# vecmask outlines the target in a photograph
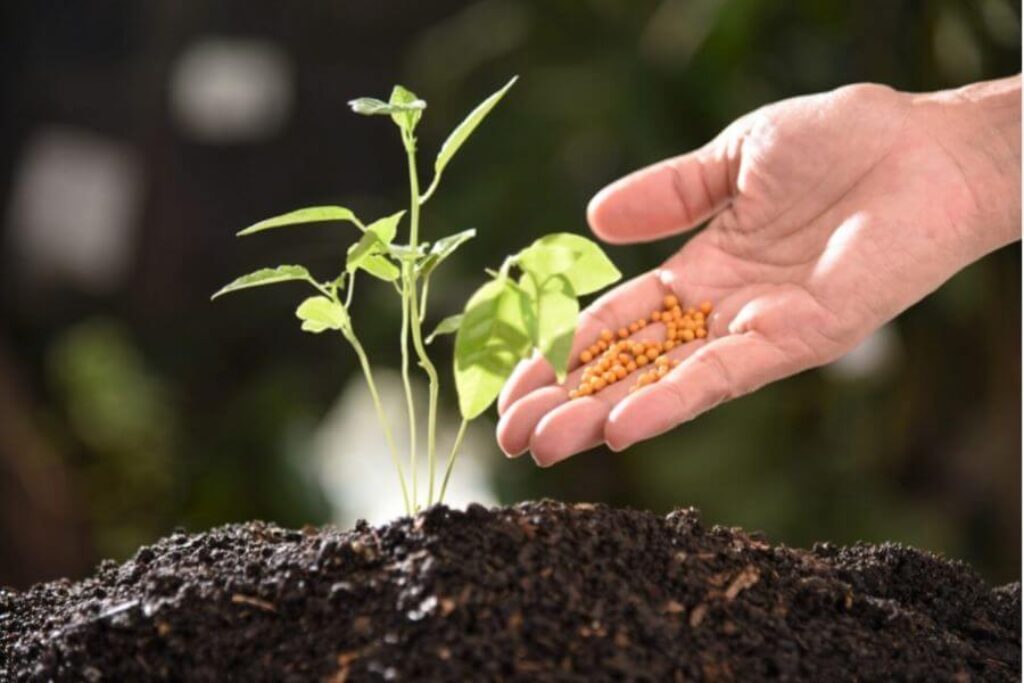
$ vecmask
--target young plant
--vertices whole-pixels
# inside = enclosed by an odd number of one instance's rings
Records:
[[[286,282],[302,282],[316,290],[295,309],[303,330],[312,333],[337,330],[356,353],[397,471],[407,514],[421,509],[417,467],[417,417],[410,376],[410,359],[413,354],[429,381],[426,452],[428,477],[426,506],[442,500],[468,423],[490,407],[517,362],[537,349],[551,362],[560,380],[565,378],[579,309],[578,297],[598,290],[619,279],[621,275],[596,244],[580,236],[566,233],[547,235],[504,262],[498,271],[487,271],[491,278],[470,298],[463,313],[444,319],[429,337],[423,338],[422,326],[426,316],[430,278],[438,266],[476,233],[472,228],[430,243],[420,239],[421,209],[437,189],[445,169],[466,140],[515,83],[515,77],[472,110],[445,140],[435,158],[431,183],[421,192],[417,163],[416,129],[427,103],[402,86],[395,86],[388,101],[364,97],[349,102],[354,112],[369,116],[389,116],[399,130],[408,168],[409,208],[364,224],[351,209],[335,205],[305,208],[258,222],[237,233],[241,236],[313,222],[338,222],[351,224],[362,234],[349,248],[344,269],[333,279],[320,281],[301,265],[285,265],[262,269],[238,278],[214,294],[213,298],[238,290]],[[400,351],[409,436],[408,479],[377,390],[372,368],[349,313],[357,277],[361,272],[390,284],[401,300]],[[425,348],[437,335],[456,333],[454,371],[462,422],[447,459],[439,489],[436,483],[437,455],[436,428],[440,382],[437,370]],[[408,226],[406,243],[395,242],[403,218]]]

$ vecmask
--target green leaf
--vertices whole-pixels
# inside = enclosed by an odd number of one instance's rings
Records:
[[[436,336],[451,334],[457,332],[461,326],[465,314],[457,314],[444,318],[424,341],[429,345]]]
[[[379,237],[373,232],[367,231],[359,241],[350,247],[347,253],[346,268],[348,272],[353,272],[359,268],[368,257],[380,252],[383,247]]]
[[[349,101],[350,108],[356,113],[364,115],[394,115],[401,112],[411,112],[420,111],[426,108],[426,102],[418,99],[408,102],[401,103],[391,102],[384,102],[375,98],[362,97]]]
[[[523,313],[522,293],[519,288],[511,286],[506,278],[498,278],[483,285],[467,303],[462,323],[456,336],[454,370],[461,414],[467,420],[471,420],[488,408],[498,395],[502,386],[519,360],[529,352],[531,343]]]
[[[212,296],[211,300],[228,293],[247,288],[262,286],[297,280],[314,281],[307,269],[298,265],[283,265],[273,268],[264,268],[240,277],[219,290]]]
[[[397,267],[380,254],[386,253],[397,232],[398,224],[405,212],[404,210],[378,220],[368,226],[362,238],[348,250],[346,268],[349,273],[361,268],[381,279],[390,281],[396,279],[400,273]]]
[[[520,268],[532,274],[542,280],[552,275],[567,273],[574,267],[578,259],[577,251],[559,246],[549,246],[536,243],[520,252],[516,261]]]
[[[439,150],[434,167],[435,175],[439,176],[451,159],[477,127],[496,105],[517,80],[519,76],[515,76],[502,88],[488,97],[469,113],[465,119],[452,131]]]
[[[314,333],[319,333],[329,329],[340,330],[347,327],[349,319],[346,311],[340,303],[323,296],[314,296],[303,301],[296,310],[296,316],[303,321],[302,330]]]
[[[555,233],[539,239],[520,253],[517,261],[521,268],[533,274],[539,282],[543,282],[552,275],[563,274],[568,278],[576,295],[580,296],[597,291],[621,279],[620,272],[596,243],[579,235],[568,233]],[[572,255],[569,259],[566,252]]]
[[[243,236],[253,234],[264,230],[298,224],[338,220],[347,221],[358,224],[358,220],[352,211],[344,207],[338,206],[319,206],[300,209],[260,221],[238,232],[236,236]]]
[[[409,133],[413,131],[421,118],[422,112],[426,105],[424,101],[417,98],[415,94],[400,85],[395,85],[390,96],[389,105],[395,107],[401,107],[401,110],[391,114],[392,120],[403,130]],[[423,105],[410,109],[404,109],[417,103]]]
[[[476,229],[470,229],[442,238],[433,244],[428,255],[418,266],[419,274],[422,277],[428,277],[436,267],[445,259],[449,256],[460,246],[467,241],[475,237],[476,233]]]
[[[374,254],[365,258],[360,267],[370,274],[384,281],[395,281],[400,275],[400,269],[383,256],[378,254]]]
[[[520,281],[522,288],[529,293],[531,300],[534,304],[534,318],[531,322],[531,333],[534,345],[538,348],[554,369],[559,382],[564,381],[567,371],[579,313],[579,304],[574,291],[567,277],[560,274],[552,275],[538,287],[534,278],[529,274],[525,274]]]
[[[378,236],[381,242],[388,246],[392,242],[397,232],[397,227],[401,219],[406,212],[404,209],[389,216],[380,219],[372,223],[366,228],[367,232],[372,232]]]

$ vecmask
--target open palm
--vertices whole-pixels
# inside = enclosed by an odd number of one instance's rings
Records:
[[[500,397],[499,443],[510,456],[530,450],[539,464],[548,465],[604,442],[617,450],[670,429],[723,402],[781,378],[837,359],[877,328],[939,286],[957,270],[995,246],[976,238],[972,227],[983,207],[942,114],[922,101],[881,86],[860,85],[778,103],[742,117],[702,149],[634,173],[601,191],[590,204],[589,221],[600,238],[613,243],[648,241],[684,232],[711,218],[710,223],[660,268],[623,284],[598,300],[581,315],[574,357],[604,328],[617,329],[651,312],[667,293],[676,295],[687,306],[709,299],[715,305],[706,339],[676,347],[668,354],[682,362],[658,383],[629,394],[630,378],[592,396],[569,401],[567,391],[582,371],[577,367],[563,387],[543,358],[521,364]],[[661,339],[662,331],[652,323],[633,337]]]

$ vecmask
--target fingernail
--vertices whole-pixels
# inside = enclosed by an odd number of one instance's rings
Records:
[[[606,444],[608,448],[612,451],[617,453],[625,450],[631,446],[633,442],[620,442],[616,443],[611,441],[607,441]]]
[[[531,457],[537,466],[545,469],[549,467],[554,463],[551,462],[546,462],[539,457],[535,452],[531,451],[530,452]]]

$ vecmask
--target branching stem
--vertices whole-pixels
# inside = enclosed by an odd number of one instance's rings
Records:
[[[425,204],[431,197],[435,191],[440,181],[440,174],[435,171],[435,173],[431,183],[427,190],[419,197],[418,204],[421,205]]]

